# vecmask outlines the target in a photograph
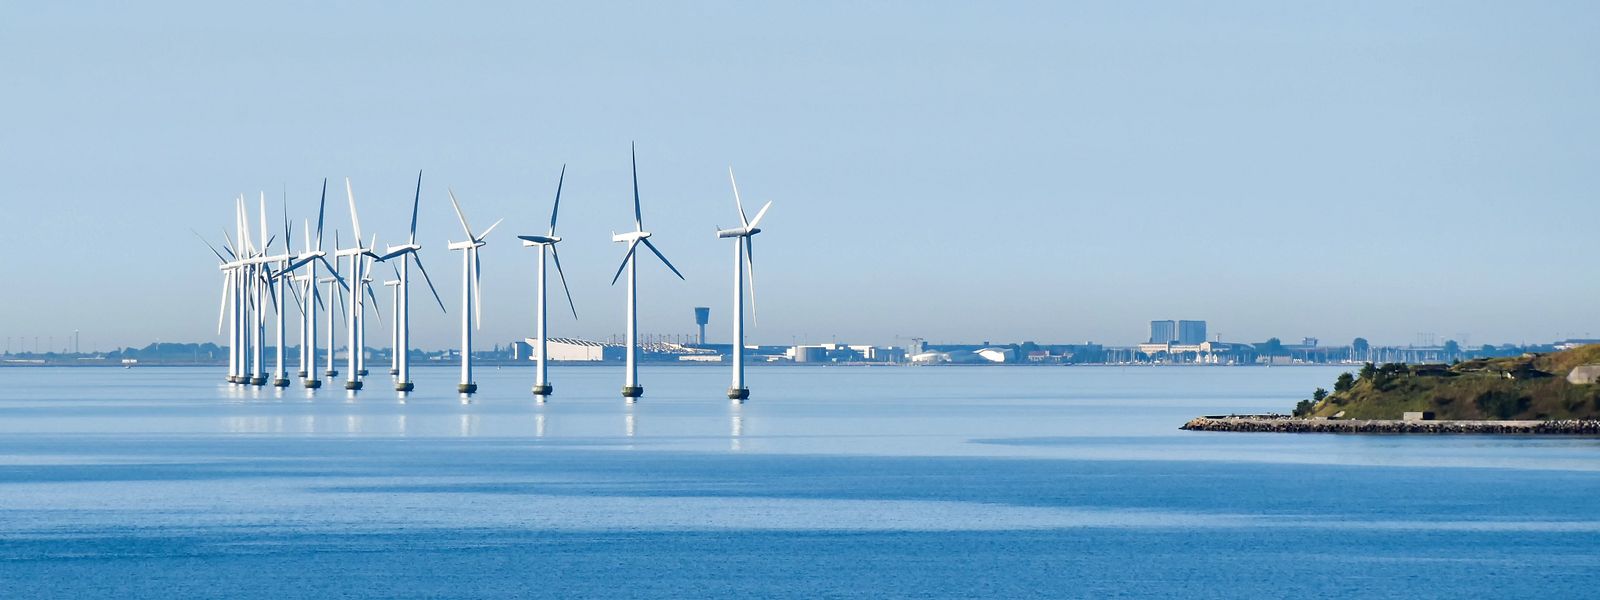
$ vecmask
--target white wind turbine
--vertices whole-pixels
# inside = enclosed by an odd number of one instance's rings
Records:
[[[371,263],[367,260],[376,257],[371,246],[379,242],[376,234],[368,245],[362,247],[362,221],[355,211],[355,192],[350,187],[350,178],[344,178],[344,192],[350,203],[350,229],[355,229],[355,245],[350,248],[338,248],[338,243],[334,243],[334,257],[350,259],[350,273],[344,277],[340,277],[350,292],[350,303],[345,312],[347,329],[346,376],[343,389],[352,390],[362,389],[362,378],[365,374],[366,334],[365,312],[366,302],[363,293],[372,294],[368,284],[372,280],[366,276],[366,267]]]
[[[552,258],[566,294],[573,316],[577,318],[574,305],[561,268],[558,254],[555,244],[562,240],[555,233],[561,192],[564,181],[564,165],[559,179],[549,227],[547,235],[519,235],[524,247],[539,247],[539,263],[537,279],[536,304],[537,321],[536,326],[537,343],[536,348],[536,380],[532,390],[535,395],[542,398],[553,393],[553,387],[548,383],[547,372],[548,349],[547,338],[546,281],[546,253]]]
[[[628,272],[626,311],[626,370],[622,396],[631,403],[643,394],[643,387],[638,384],[637,369],[637,284],[636,249],[641,242],[657,256],[682,281],[683,276],[648,239],[652,234],[643,230],[638,187],[636,151],[631,145],[633,180],[633,203],[636,229],[632,232],[612,235],[613,242],[628,242],[628,249],[612,282],[613,286],[624,270]]]
[[[197,232],[192,231],[213,253],[219,261],[219,269],[223,274],[223,286],[221,294],[217,332],[220,336],[225,320],[228,326],[229,343],[227,382],[238,384],[239,362],[238,346],[236,338],[238,318],[235,289],[235,282],[241,266],[230,244],[223,247],[229,253],[227,257]]]
[[[305,295],[301,299],[302,309],[300,377],[305,378],[304,387],[311,389],[320,388],[322,383],[316,376],[317,336],[317,311],[321,305],[318,285],[320,281],[317,276],[317,262],[326,265],[335,276],[329,282],[338,282],[336,270],[322,249],[323,240],[327,178],[323,182],[319,205],[317,224],[313,237],[309,222],[305,223],[305,234],[304,249],[285,270],[292,272],[303,266],[309,266],[309,272],[302,278],[296,279],[304,282]],[[333,309],[330,305],[328,330],[329,340],[329,360],[328,377],[337,376],[332,367],[333,347]]]
[[[498,220],[481,234],[474,234],[462,212],[452,190],[447,190],[455,212],[467,236],[467,241],[448,243],[448,250],[463,250],[463,295],[461,369],[461,381],[458,385],[458,392],[465,394],[475,393],[478,385],[472,381],[471,366],[471,335],[474,325],[481,327],[481,291],[479,286],[481,273],[478,255],[478,249],[485,244],[484,239],[503,220]]]
[[[421,261],[418,252],[421,247],[415,242],[420,198],[421,171],[419,171],[411,221],[408,243],[400,246],[390,246],[378,260],[385,261],[395,258],[401,258],[400,266],[396,270],[395,308],[394,312],[392,358],[393,363],[392,374],[397,376],[396,391],[410,392],[415,388],[409,377],[409,266],[414,261],[442,311],[447,312]]]
[[[365,258],[372,256],[371,248],[361,246],[362,236],[350,181],[347,176],[346,181],[347,195],[355,238],[355,244],[352,248],[336,249],[335,255],[340,258],[349,257],[350,272],[346,279],[351,290],[347,312],[347,377],[345,386],[346,390],[360,390],[362,386],[361,375],[361,356],[364,352],[364,324],[362,320],[363,290],[366,290]]]
[[[731,348],[733,363],[732,383],[728,391],[728,398],[739,402],[749,397],[749,391],[744,384],[744,342],[743,323],[744,277],[748,268],[752,317],[755,312],[755,296],[753,278],[753,236],[763,231],[757,226],[771,205],[770,201],[760,209],[754,219],[746,219],[733,171],[730,165],[729,175],[741,224],[740,228],[717,231],[717,238],[731,238],[735,239],[734,284],[733,339]]]
[[[241,316],[238,334],[239,363],[242,367],[237,383],[261,386],[266,383],[264,340],[265,335],[264,290],[267,279],[265,267],[265,248],[271,245],[266,233],[264,191],[260,200],[260,217],[261,239],[265,241],[261,250],[256,249],[250,235],[250,229],[244,197],[240,195],[236,201],[236,226],[239,234],[240,248],[240,276],[236,278],[238,289],[238,311]]]

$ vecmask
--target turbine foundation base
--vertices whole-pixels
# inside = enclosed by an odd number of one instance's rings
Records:
[[[302,379],[307,377],[308,376],[308,372],[306,370],[302,369],[303,370],[299,370],[297,376]]]
[[[320,380],[314,379],[309,379],[304,382],[305,388],[310,389],[316,389],[321,387],[322,383]]]
[[[541,385],[536,385],[532,387],[532,394],[539,396],[547,396],[553,394],[553,386],[546,384]]]
[[[368,370],[366,369],[360,369],[356,372],[358,376],[364,377],[368,375]]]
[[[339,372],[336,370],[327,370],[324,374],[326,377],[331,378],[337,377]]]
[[[362,389],[363,382],[359,381],[347,381],[345,384],[345,389],[350,390],[358,390]]]
[[[287,387],[291,382],[286,378],[277,378],[273,380],[272,385],[275,387]]]
[[[645,389],[641,386],[625,386],[622,388],[621,395],[625,398],[629,398],[631,399],[641,397]]]
[[[413,382],[400,382],[395,385],[395,390],[401,392],[410,392],[414,390],[414,386]]]
[[[729,388],[727,392],[727,397],[732,400],[744,400],[749,398],[749,388]]]
[[[389,368],[389,373],[391,376],[395,376],[399,375],[399,371],[400,370],[391,368],[390,370]]]
[[[264,377],[253,377],[249,379],[249,385],[260,386],[265,385],[268,380]]]
[[[458,392],[464,394],[469,394],[476,393],[478,386],[476,383],[462,383],[458,385]]]

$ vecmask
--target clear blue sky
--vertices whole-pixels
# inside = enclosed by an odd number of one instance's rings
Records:
[[[452,312],[443,316],[416,297],[416,341],[431,348],[454,343],[461,261],[443,242],[461,238],[444,193],[451,185],[477,227],[507,218],[484,252],[485,344],[530,334],[533,255],[510,236],[542,230],[559,168],[570,164],[561,235],[580,322],[554,311],[553,334],[603,338],[622,330],[622,290],[607,285],[622,251],[608,236],[630,226],[627,144],[637,139],[646,224],[689,281],[648,264],[641,279],[643,332],[690,332],[692,305],[713,306],[712,339],[728,335],[731,247],[712,230],[735,222],[725,167],[735,166],[747,199],[776,201],[756,251],[760,320],[752,341],[894,341],[896,334],[948,341],[1139,342],[1150,318],[1204,318],[1228,340],[1313,337],[1407,343],[1420,331],[1482,343],[1600,333],[1600,277],[1593,268],[1600,172],[1600,4],[1584,3],[1381,2],[1329,3],[568,3],[564,5],[375,3],[156,4],[8,2],[0,6],[0,208],[0,334],[22,338],[83,332],[86,347],[214,339],[220,275],[189,228],[220,238],[236,194],[268,191],[274,215],[286,184],[293,216],[310,215],[321,178],[353,177],[364,228],[391,242],[403,235],[415,170],[425,168],[422,253]],[[329,223],[349,227],[341,194]]]

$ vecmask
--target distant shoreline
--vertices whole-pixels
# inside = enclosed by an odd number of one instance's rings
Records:
[[[1458,434],[1495,435],[1565,435],[1600,436],[1600,419],[1520,420],[1347,420],[1294,418],[1280,415],[1228,415],[1195,417],[1179,428],[1188,431],[1268,433],[1392,434],[1454,435]]]
[[[1127,363],[951,363],[929,364],[867,362],[809,362],[776,361],[772,362],[747,362],[746,367],[793,367],[816,366],[839,367],[904,367],[952,369],[994,367],[1019,368],[1074,368],[1091,367],[1162,368],[1191,368],[1200,369],[1223,368],[1297,368],[1310,367],[1333,368],[1360,366],[1342,363],[1305,363],[1270,365],[1262,364],[1227,365]],[[118,363],[92,361],[84,362],[0,362],[0,368],[39,368],[43,367],[98,368],[201,367],[227,368],[227,362],[144,362],[126,365]],[[642,366],[726,367],[732,363],[704,361],[640,361]],[[535,367],[535,361],[474,359],[474,367]],[[570,367],[624,366],[624,361],[551,361],[551,366]],[[429,361],[424,364],[414,361],[410,368],[439,367],[459,368],[460,362]],[[388,369],[388,360],[374,361],[369,359],[368,368]],[[298,371],[298,365],[287,365],[285,370]],[[337,365],[342,368],[346,363],[341,359]]]

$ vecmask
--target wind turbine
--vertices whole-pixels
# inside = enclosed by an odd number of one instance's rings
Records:
[[[322,250],[324,225],[327,179],[325,178],[322,185],[315,236],[311,236],[310,224],[305,222],[306,232],[304,250],[285,270],[291,272],[304,265],[309,265],[309,272],[303,279],[306,291],[302,301],[302,355],[300,376],[306,378],[303,385],[309,389],[321,388],[321,382],[315,375],[317,324],[317,311],[320,305],[317,271],[317,262],[326,265],[335,276],[328,281],[337,282],[337,274],[333,264],[326,259],[326,252]],[[334,351],[332,342],[333,330],[332,318],[333,308],[329,306],[329,371],[326,376],[331,377],[338,375],[331,366]]]
[[[648,239],[652,234],[643,230],[637,176],[636,148],[630,145],[632,160],[635,222],[636,228],[633,232],[612,235],[613,242],[628,242],[628,249],[612,282],[613,286],[624,270],[628,272],[626,311],[626,370],[622,396],[632,402],[643,394],[643,387],[638,385],[637,368],[637,320],[636,249],[641,242],[649,249],[682,281],[683,276]]]
[[[361,245],[362,237],[351,185],[348,176],[345,181],[355,239],[353,248],[336,249],[336,257],[348,257],[351,269],[346,281],[351,290],[347,313],[348,335],[347,378],[345,386],[346,390],[360,390],[362,386],[360,369],[361,355],[364,351],[362,330],[363,330],[362,316],[363,292],[366,288],[363,268],[366,262],[363,257],[372,256],[371,249]]]
[[[415,262],[442,311],[447,312],[420,259],[420,245],[416,244],[417,219],[420,202],[420,188],[422,172],[419,171],[408,242],[404,245],[388,247],[386,253],[377,260],[385,261],[398,257],[402,259],[396,274],[398,283],[395,292],[393,363],[392,374],[397,376],[396,391],[411,392],[415,387],[409,376],[409,269],[411,262]]]
[[[575,319],[576,313],[560,264],[555,244],[562,240],[555,233],[560,197],[564,179],[565,164],[563,165],[556,192],[549,228],[546,235],[519,235],[524,247],[539,247],[539,263],[537,283],[537,316],[536,333],[537,337],[536,380],[532,390],[535,395],[542,398],[553,393],[553,387],[549,383],[547,377],[547,358],[546,261],[546,253],[552,257]]]
[[[463,291],[461,381],[458,385],[458,392],[465,394],[475,393],[478,385],[471,379],[471,334],[474,325],[481,327],[480,263],[478,257],[478,248],[485,245],[484,239],[503,220],[498,220],[481,234],[474,234],[462,212],[452,190],[447,190],[455,212],[469,240],[461,242],[452,242],[447,245],[448,250],[463,250]]]
[[[232,260],[225,256],[213,245],[197,232],[191,230],[211,251],[219,261],[219,269],[223,274],[223,286],[220,300],[217,333],[221,334],[226,317],[231,314],[237,315],[230,311],[230,301],[234,296],[234,281],[239,268],[236,254],[231,247],[224,246]],[[229,330],[229,362],[226,380],[230,383],[238,383],[237,378],[238,364],[237,345],[234,341],[235,329],[234,320],[227,319]]]
[[[755,296],[753,278],[753,237],[763,231],[757,226],[771,205],[770,201],[760,209],[754,219],[747,219],[742,205],[731,165],[729,175],[741,224],[740,228],[717,231],[717,238],[731,238],[735,239],[733,335],[732,353],[733,361],[732,383],[728,391],[728,397],[737,402],[748,398],[750,392],[744,385],[744,354],[743,313],[744,277],[748,268],[752,317],[755,312]]]

